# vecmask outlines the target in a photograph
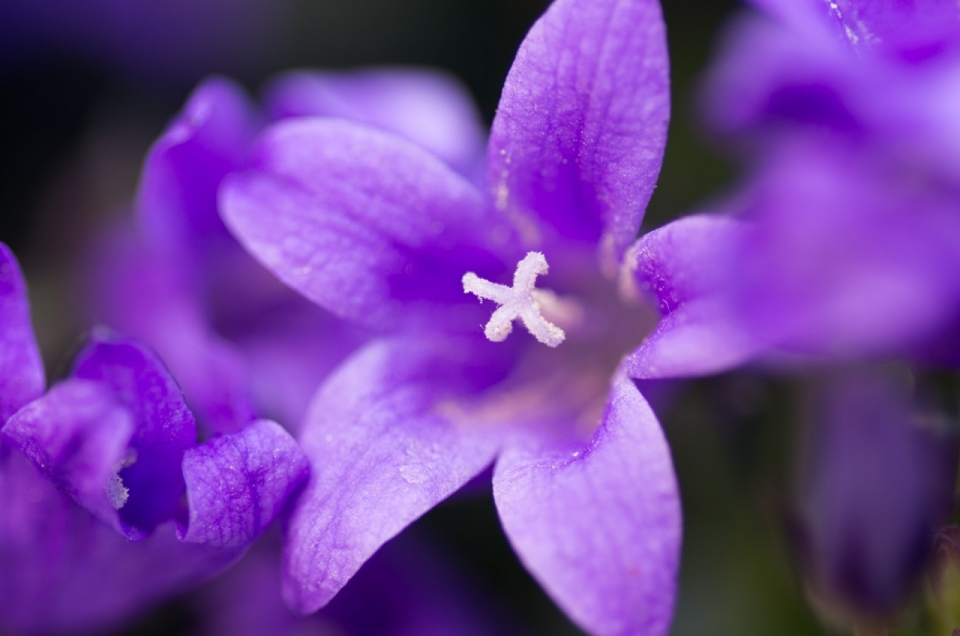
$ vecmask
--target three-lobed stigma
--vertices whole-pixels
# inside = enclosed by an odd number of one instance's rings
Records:
[[[531,334],[540,342],[554,348],[564,341],[565,335],[564,331],[541,316],[541,302],[552,296],[552,292],[536,289],[536,277],[547,273],[549,267],[544,255],[539,252],[530,252],[518,263],[514,278],[513,286],[509,287],[486,280],[471,272],[466,273],[462,279],[464,292],[474,294],[480,298],[492,300],[501,306],[493,313],[484,330],[486,337],[493,342],[503,342],[512,331],[512,320],[519,318]]]

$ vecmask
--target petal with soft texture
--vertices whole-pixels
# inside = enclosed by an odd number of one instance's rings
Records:
[[[233,432],[254,420],[254,409],[247,388],[249,370],[236,348],[213,332],[195,288],[197,272],[181,259],[158,247],[130,227],[118,227],[106,233],[96,242],[90,258],[89,291],[84,295],[90,313],[98,324],[102,324],[150,345],[164,361],[182,388],[187,401],[207,432]],[[247,290],[253,285],[248,276],[244,276]],[[260,268],[250,260],[252,267]]]
[[[483,166],[486,136],[480,115],[468,91],[454,76],[434,69],[391,68],[345,72],[299,71],[282,75],[267,88],[265,102],[269,115],[274,119],[310,116],[338,117],[380,128],[397,134],[423,147],[471,180]]]
[[[628,296],[645,297],[656,304],[662,316],[656,328],[625,361],[624,368],[632,378],[653,379],[694,376],[720,372],[743,363],[761,351],[763,343],[756,333],[749,332],[740,322],[730,303],[733,259],[743,239],[745,225],[743,221],[719,215],[693,215],[673,222],[644,236],[633,245],[625,258],[621,274],[622,289]]]
[[[301,297],[290,292],[293,306],[283,306],[283,310],[260,316],[258,320],[244,326],[248,328],[235,337],[236,345],[247,361],[249,372],[250,392],[261,413],[277,421],[294,434],[299,430],[306,410],[317,388],[332,371],[370,336],[365,331],[332,315]]]
[[[741,249],[737,250],[730,284],[736,291],[731,304],[748,330],[776,342],[784,350],[809,356],[854,357],[913,354],[916,344],[953,325],[960,300],[960,279],[951,274],[960,267],[960,222],[953,193],[929,180],[920,184],[902,165],[892,166],[848,144],[825,138],[811,137],[778,144],[777,152],[769,154],[739,198],[742,211],[751,218],[750,230]]]
[[[113,336],[99,329],[76,358],[73,373],[74,377],[99,383],[109,388],[117,400],[132,416],[134,427],[129,443],[130,455],[128,465],[120,470],[119,476],[129,493],[129,498],[120,510],[122,523],[139,532],[148,533],[158,524],[172,518],[179,518],[183,512],[181,500],[185,487],[181,466],[184,451],[195,444],[197,435],[195,420],[186,405],[178,387],[164,366],[155,356],[139,345]]]
[[[239,556],[241,552],[183,543],[177,540],[173,523],[160,524],[151,536],[141,541],[130,541],[97,519],[54,485],[8,442],[0,442],[0,558],[0,628],[16,634],[105,633],[108,628],[131,618],[172,595],[181,593],[222,571]]]
[[[486,207],[482,195],[469,182],[421,148],[397,136],[343,120],[319,118],[286,120],[268,128],[258,142],[253,169],[228,176],[220,192],[221,214],[232,232],[251,254],[289,286],[343,318],[381,326],[391,323],[406,306],[424,302],[466,304],[460,278],[469,270],[488,278],[512,270],[515,259],[508,265],[497,255],[506,250],[512,259],[518,252],[510,250],[511,230],[502,217]]]
[[[450,343],[403,340],[375,341],[352,356],[328,380],[316,394],[300,434],[301,445],[312,463],[312,474],[304,491],[295,504],[287,527],[284,563],[284,593],[289,605],[303,613],[310,613],[325,605],[384,543],[483,470],[493,460],[497,441],[490,427],[471,427],[456,420],[455,407],[443,408],[463,392],[465,356],[470,354]]]
[[[187,450],[184,455],[183,466],[189,512],[188,526],[181,533],[185,542],[205,544],[220,548],[243,548],[251,544],[278,515],[289,497],[309,475],[309,463],[294,439],[279,424],[266,420],[259,420],[237,433],[218,436],[203,444]]]
[[[620,374],[614,381],[606,410],[589,444],[562,445],[539,443],[535,438],[506,447],[494,470],[494,497],[506,534],[523,563],[569,616],[589,632],[600,636],[666,635],[673,614],[681,543],[681,513],[678,488],[666,439],[652,410],[629,379]]]
[[[214,77],[203,82],[192,94],[181,112],[154,144],[147,156],[137,196],[136,209],[142,227],[152,240],[178,254],[195,247],[211,235],[226,234],[217,212],[216,201],[217,187],[225,174],[236,167],[249,151],[260,123],[243,89],[231,81],[220,77]]]
[[[750,133],[760,142],[776,141],[777,136],[763,134],[789,127],[807,127],[819,130],[827,129],[857,139],[866,128],[884,124],[883,111],[891,107],[877,97],[887,93],[892,79],[888,69],[865,65],[841,42],[837,42],[832,33],[820,31],[798,31],[760,15],[746,14],[729,25],[720,54],[711,65],[705,78],[702,105],[703,118],[715,130],[728,135]]]
[[[511,215],[538,218],[563,238],[601,242],[603,263],[608,270],[616,268],[621,254],[635,237],[662,164],[669,116],[669,80],[665,27],[657,0],[558,0],[532,28],[520,48],[505,84],[491,134],[488,153],[488,183],[496,205]]]
[[[960,36],[960,8],[951,0],[922,0],[906,2],[899,0],[804,0],[798,3],[787,0],[753,0],[755,4],[794,25],[832,30],[836,39],[841,39],[858,48],[881,47],[908,62],[922,61],[940,53]]]
[[[29,302],[23,277],[16,260],[7,246],[0,242],[0,427],[18,408],[43,394],[45,380],[44,369],[30,319]]]
[[[3,436],[19,448],[44,476],[103,522],[121,532],[125,532],[118,515],[129,495],[117,473],[123,466],[128,443],[133,432],[133,422],[129,411],[120,404],[109,389],[100,383],[75,379],[68,379],[54,386],[46,395],[30,403],[12,416],[2,430]]]

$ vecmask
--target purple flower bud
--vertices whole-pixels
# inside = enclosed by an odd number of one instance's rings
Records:
[[[799,494],[799,522],[802,552],[811,582],[823,595],[862,615],[880,617],[893,613],[912,591],[932,552],[935,532],[953,506],[953,488],[957,465],[957,438],[927,419],[911,402],[902,382],[873,371],[857,371],[838,377],[817,392],[812,408],[809,447],[803,466]]]

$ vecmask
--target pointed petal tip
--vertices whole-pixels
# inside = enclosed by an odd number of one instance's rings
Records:
[[[533,445],[505,449],[494,472],[494,496],[505,531],[520,559],[570,617],[589,632],[605,636],[649,635],[658,636],[668,633],[676,595],[682,529],[679,493],[667,442],[653,413],[630,379],[616,377],[603,418],[590,443],[575,450],[555,451]]]

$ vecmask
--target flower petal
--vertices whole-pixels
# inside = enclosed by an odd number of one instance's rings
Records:
[[[241,350],[250,370],[250,391],[261,413],[277,421],[294,434],[299,430],[305,413],[314,394],[324,379],[350,354],[370,337],[365,331],[337,318],[301,297],[290,292],[294,306],[284,306],[282,310],[263,316],[237,337],[237,347]]]
[[[753,0],[756,4],[790,22],[804,23],[816,20],[821,28],[829,28],[837,37],[856,47],[880,46],[908,61],[923,60],[943,50],[950,41],[955,41],[960,32],[960,9],[950,0],[922,0],[918,2],[903,2],[896,0],[806,0],[802,2],[791,2],[787,0]]]
[[[159,244],[179,254],[211,235],[226,234],[217,212],[216,201],[217,188],[223,176],[236,167],[249,151],[258,127],[257,119],[242,88],[227,79],[216,77],[204,82],[194,91],[182,111],[152,147],[146,159],[137,196],[136,210],[146,234]]]
[[[739,18],[729,26],[720,54],[709,69],[704,82],[703,117],[714,130],[729,135],[754,133],[752,140],[766,144],[779,138],[770,131],[781,133],[786,127],[801,126],[819,131],[826,129],[856,139],[869,127],[884,127],[884,110],[890,111],[890,106],[878,107],[878,95],[885,94],[892,79],[888,69],[865,67],[843,42],[838,42],[832,33],[822,29],[798,30],[759,15],[749,14]],[[788,3],[796,10],[802,3]]]
[[[30,320],[29,303],[23,277],[15,258],[7,246],[0,242],[0,426],[21,406],[42,395],[45,383],[44,369]]]
[[[732,270],[731,260],[738,250],[745,230],[744,222],[718,215],[693,215],[673,222],[642,237],[628,252],[621,273],[622,290],[629,296],[645,296],[657,304],[662,316],[656,328],[635,351],[627,357],[624,368],[631,377],[649,379],[691,376],[716,373],[741,364],[762,350],[763,340],[742,326],[730,305],[731,286],[728,279]]]
[[[468,178],[473,178],[483,167],[486,135],[479,112],[465,87],[453,75],[433,69],[396,68],[392,69],[372,69],[347,73],[337,72],[300,71],[283,75],[268,88],[265,103],[272,119],[311,116],[337,117],[376,127],[399,135],[423,147]]]
[[[662,163],[669,116],[669,86],[666,38],[659,3],[655,0],[557,0],[531,30],[519,50],[506,81],[491,136],[488,154],[488,181],[497,207],[514,215],[538,217],[563,238],[601,242],[603,263],[610,270],[636,235]]]
[[[195,444],[197,434],[195,421],[174,381],[160,361],[139,345],[110,336],[100,329],[76,358],[73,377],[98,382],[109,388],[119,403],[129,411],[134,423],[134,431],[129,446],[135,455],[131,457],[133,463],[120,471],[119,475],[129,492],[129,498],[120,511],[121,520],[137,532],[149,533],[159,522],[181,515],[181,497],[185,488],[181,465],[184,451]]]
[[[289,605],[303,613],[314,612],[328,602],[372,554],[405,527],[462,486],[492,461],[497,441],[488,429],[459,427],[444,410],[444,404],[455,397],[467,375],[462,355],[470,353],[447,342],[425,343],[407,339],[397,341],[374,341],[345,362],[318,391],[307,415],[299,440],[314,469],[306,488],[294,506],[287,531],[284,565],[284,593]]]
[[[497,255],[512,236],[504,220],[486,209],[481,195],[472,185],[427,152],[399,137],[343,120],[308,118],[285,121],[267,128],[258,146],[254,170],[228,176],[221,190],[221,212],[227,225],[248,251],[289,286],[342,317],[381,326],[395,320],[400,309],[418,302],[467,303],[460,280],[466,271],[503,275],[508,267]]]
[[[243,548],[251,544],[277,516],[289,497],[309,475],[309,463],[293,438],[276,423],[260,419],[238,433],[220,436],[186,451],[183,461],[183,470],[190,513],[188,526],[181,535],[185,542],[200,543],[222,548]]]
[[[148,539],[132,542],[96,519],[37,471],[25,457],[8,443],[0,443],[0,560],[0,628],[17,634],[104,633],[108,628],[132,617],[173,594],[181,593],[223,570],[239,556],[240,552],[178,542],[173,523],[162,524]]]
[[[779,144],[776,153],[770,153],[739,199],[753,223],[743,247],[736,253],[734,306],[747,329],[775,341],[786,351],[815,356],[853,357],[913,354],[918,343],[953,325],[960,300],[960,279],[951,274],[960,267],[960,221],[952,188],[940,187],[933,178],[919,183],[913,173],[843,143],[812,137]]]
[[[133,422],[129,411],[118,402],[107,386],[85,380],[69,379],[54,386],[46,395],[32,402],[12,416],[2,430],[3,436],[21,450],[44,476],[99,519],[119,532],[125,532],[117,512],[126,502],[125,487],[119,480],[117,474],[122,465],[129,440],[133,432]]]
[[[91,255],[90,290],[85,296],[96,324],[104,324],[124,334],[150,344],[169,367],[182,389],[189,404],[206,430],[212,432],[233,432],[254,420],[254,410],[247,388],[249,370],[237,350],[212,331],[200,301],[192,286],[196,284],[196,271],[181,259],[154,245],[130,228],[117,228],[98,240]],[[248,276],[244,276],[248,290],[253,284]],[[252,267],[261,268],[250,260]]]
[[[494,496],[504,528],[520,559],[571,618],[591,633],[601,635],[661,635],[667,633],[674,608],[681,538],[681,514],[678,490],[668,446],[656,417],[634,385],[623,376],[615,378],[605,413],[589,444],[561,448],[533,443],[509,447],[503,451],[494,471]]]

